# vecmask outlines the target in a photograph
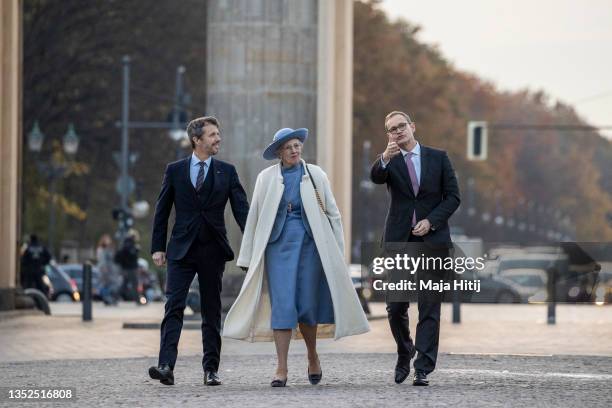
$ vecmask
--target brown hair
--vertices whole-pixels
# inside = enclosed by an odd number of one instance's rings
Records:
[[[203,128],[207,125],[213,125],[219,128],[220,124],[216,118],[212,116],[204,116],[192,120],[188,123],[186,131],[192,146],[192,149],[195,149],[195,144],[193,140],[194,137],[199,139],[203,136],[204,132]]]
[[[408,122],[410,125],[412,122],[412,121],[408,114],[405,113],[401,111],[393,111],[386,115],[384,123],[385,125],[385,131],[386,129],[386,124],[389,119],[394,116],[399,115],[403,116]]]
[[[100,247],[107,248],[112,246],[113,244],[113,242],[111,236],[108,234],[103,234],[100,238],[98,242],[98,247]]]

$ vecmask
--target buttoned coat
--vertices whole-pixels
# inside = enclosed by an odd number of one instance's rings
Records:
[[[284,190],[283,178],[280,163],[263,170],[257,178],[244,232],[237,265],[248,268],[240,293],[227,315],[223,331],[225,337],[251,341],[271,341],[273,332],[271,328],[271,307],[265,270],[265,252]],[[314,188],[306,171],[300,183],[300,193],[303,205],[321,261],[328,284],[333,304],[335,323],[330,325],[325,324],[319,325],[317,336],[338,338],[369,332],[369,325],[362,309],[348,272],[347,266],[344,260],[344,244],[341,217],[331,190],[329,181],[324,171],[316,165],[307,164],[313,178],[326,213],[324,213],[316,199]],[[302,165],[307,166],[303,160]]]

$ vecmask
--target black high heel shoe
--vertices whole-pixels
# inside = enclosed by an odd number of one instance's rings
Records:
[[[309,370],[307,370],[309,382],[313,385],[317,385],[321,380],[322,376],[322,369],[320,373],[316,374],[310,374]]]
[[[277,379],[273,379],[270,384],[272,388],[273,387],[284,387],[286,386],[287,378],[283,379],[285,380]]]

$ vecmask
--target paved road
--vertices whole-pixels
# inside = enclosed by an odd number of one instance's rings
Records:
[[[79,316],[80,304],[54,304],[52,316],[26,316],[0,320],[0,387],[74,387],[79,401],[71,406],[182,406],[315,407],[323,405],[345,407],[427,406],[490,407],[501,406],[612,407],[612,309],[608,307],[561,305],[558,309],[558,325],[550,326],[545,323],[545,305],[463,305],[463,324],[452,325],[450,305],[443,306],[439,364],[431,379],[431,387],[416,388],[407,383],[399,386],[393,383],[394,345],[384,314],[384,305],[373,304],[373,312],[379,319],[371,321],[372,331],[364,335],[338,340],[320,340],[319,345],[324,375],[321,386],[313,387],[307,383],[303,341],[293,342],[291,347],[289,388],[272,390],[268,385],[274,369],[273,345],[269,343],[248,343],[225,339],[221,369],[225,384],[219,388],[202,386],[201,351],[201,335],[199,330],[186,330],[181,339],[179,361],[176,370],[177,386],[165,387],[147,377],[147,367],[156,363],[159,340],[159,330],[127,330],[121,328],[124,322],[160,322],[163,304],[155,304],[143,307],[125,303],[114,309],[95,304],[93,322],[82,323]],[[28,403],[16,404],[0,397],[0,406],[36,406]],[[416,308],[410,308],[411,328],[415,326]],[[65,402],[44,403],[48,406],[67,406]]]
[[[407,406],[498,407],[612,407],[612,358],[563,356],[546,357],[441,355],[438,368],[430,377],[432,385],[428,387],[415,387],[408,383],[397,385],[392,382],[392,372],[395,356],[387,353],[369,354],[353,354],[334,353],[321,355],[323,379],[319,386],[312,386],[307,383],[305,355],[292,353],[289,363],[290,370],[289,385],[286,389],[273,389],[268,385],[273,369],[273,358],[269,355],[246,355],[224,356],[220,372],[226,384],[219,387],[207,387],[203,385],[199,355],[180,357],[175,371],[177,384],[169,388],[149,379],[146,374],[147,367],[156,361],[150,358],[37,361],[21,363],[0,363],[3,385],[15,387],[42,386],[75,388],[79,405],[56,401],[53,406],[115,406],[250,407],[403,407]],[[0,400],[0,406],[34,406],[34,404],[8,402]]]
[[[451,314],[450,304],[443,306],[440,352],[476,354],[481,353],[555,355],[559,354],[612,356],[612,306],[562,305],[558,306],[558,325],[550,326],[545,323],[546,305],[463,305],[463,322],[457,326],[450,322]],[[157,304],[141,307],[126,303],[117,308],[110,308],[95,304],[93,322],[83,323],[79,317],[80,304],[53,304],[53,316],[32,316],[0,320],[0,362],[17,361],[68,359],[148,357],[158,354],[159,330],[122,330],[123,322],[159,322],[163,313],[163,304]],[[339,341],[323,340],[319,342],[322,353],[394,353],[395,346],[386,321],[383,304],[373,304],[373,313],[382,319],[371,321],[372,331],[364,335],[347,338]],[[224,338],[223,351],[226,355],[274,353],[272,343],[247,343]],[[179,349],[181,354],[194,355],[201,352],[202,344],[200,330],[187,330],[182,333]],[[412,331],[416,323],[416,307],[409,309]],[[296,342],[294,352],[306,352],[302,342]]]

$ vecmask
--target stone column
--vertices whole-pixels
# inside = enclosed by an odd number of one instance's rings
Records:
[[[20,213],[20,186],[21,136],[21,112],[22,98],[21,94],[22,50],[22,4],[20,0],[1,0],[0,5],[0,56],[1,60],[0,69],[0,225],[0,310],[13,309],[15,304],[15,290],[18,267],[18,249]]]
[[[236,165],[242,182],[250,197],[258,172],[276,162],[264,161],[261,156],[264,149],[271,141],[275,130],[284,127],[307,127],[310,131],[303,155],[307,162],[319,164],[328,174],[344,221],[346,253],[350,253],[351,216],[352,116],[352,72],[353,0],[209,0],[207,12],[207,113],[217,116],[221,122],[223,141],[219,158],[227,160]],[[234,248],[238,250],[241,236],[233,221],[228,218],[230,240]]]
[[[352,135],[353,43],[353,0],[319,0],[318,76],[317,99],[317,162],[328,174],[337,203],[342,215],[345,237],[345,258],[349,261],[351,245],[351,197],[352,175]]]
[[[242,183],[251,198],[257,174],[277,161],[265,161],[262,157],[262,152],[271,141],[276,130],[283,127],[299,128],[304,126],[311,131],[305,146],[304,159],[310,162],[316,162],[317,128],[317,0],[209,0],[207,12],[207,113],[216,116],[221,122],[222,143],[219,158],[227,160],[236,166]],[[230,241],[236,252],[240,246],[241,234],[231,216],[226,216]]]

